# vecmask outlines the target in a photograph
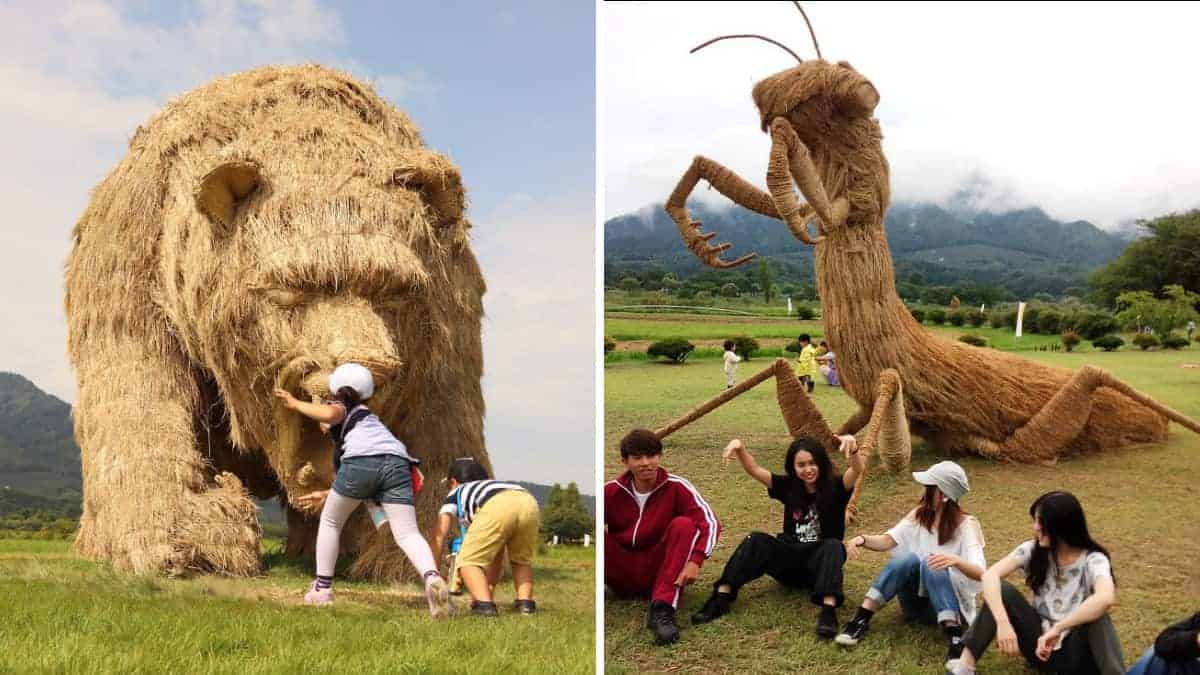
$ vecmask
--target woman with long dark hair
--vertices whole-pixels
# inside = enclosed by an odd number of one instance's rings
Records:
[[[920,503],[885,534],[858,535],[847,542],[847,554],[852,559],[857,558],[859,548],[877,551],[897,550],[872,584],[855,616],[835,639],[839,645],[854,646],[866,636],[872,616],[898,594],[905,619],[940,625],[947,638],[950,659],[961,653],[964,626],[975,618],[977,611],[975,600],[986,565],[983,536],[978,520],[963,511],[958,503],[970,488],[964,470],[955,462],[943,461],[925,471],[913,473],[914,480],[925,487]]]
[[[847,555],[842,543],[845,531],[845,511],[857,478],[865,468],[854,435],[836,437],[849,465],[844,474],[837,475],[822,442],[802,436],[791,444],[785,456],[784,474],[774,474],[758,465],[740,440],[733,439],[722,452],[725,464],[736,456],[746,473],[764,485],[770,497],[784,503],[783,531],[775,536],[753,531],[737,547],[714,586],[714,591],[701,610],[692,617],[693,623],[706,623],[726,613],[743,585],[766,574],[788,586],[809,589],[811,602],[821,607],[816,629],[818,637],[829,640],[837,631],[836,608],[843,604],[843,566]]]
[[[964,638],[965,647],[960,658],[947,662],[947,671],[956,675],[974,675],[975,665],[993,639],[1002,653],[1012,656],[1023,655],[1027,663],[1038,670],[1060,673],[1100,673],[1104,675],[1124,673],[1124,662],[1117,636],[1108,612],[1115,602],[1116,583],[1108,551],[1090,536],[1081,503],[1070,493],[1058,491],[1041,495],[1030,507],[1034,536],[987,570],[983,578],[983,592],[986,604]],[[1003,577],[1021,569],[1034,596],[1032,604]]]

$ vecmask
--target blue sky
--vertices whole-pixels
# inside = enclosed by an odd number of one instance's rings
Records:
[[[594,360],[595,12],[591,3],[524,2],[350,3],[339,5],[301,0],[214,0],[192,3],[85,0],[69,4],[21,2],[0,5],[0,132],[7,161],[0,168],[0,198],[10,205],[0,239],[0,305],[7,315],[24,317],[23,329],[0,335],[0,370],[16,371],[66,401],[74,400],[74,380],[66,360],[61,277],[72,225],[83,211],[90,191],[123,155],[128,136],[168,100],[216,76],[271,63],[317,62],[351,71],[409,114],[422,130],[427,144],[457,162],[468,188],[475,250],[488,282],[484,331],[488,443],[500,476],[543,482],[574,480],[591,493],[594,474]]]

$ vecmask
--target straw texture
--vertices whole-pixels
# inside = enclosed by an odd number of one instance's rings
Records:
[[[719,258],[725,247],[708,247],[708,235],[689,217],[684,203],[701,178],[742,206],[784,221],[799,240],[815,246],[815,273],[827,338],[836,353],[843,389],[862,407],[838,432],[856,433],[869,424],[869,450],[877,448],[886,470],[906,469],[911,450],[907,427],[948,452],[968,451],[1006,461],[1033,462],[1056,460],[1060,456],[1165,440],[1169,418],[1200,434],[1200,425],[1092,367],[1074,373],[1000,352],[942,339],[917,324],[896,293],[894,269],[884,230],[884,215],[889,202],[889,167],[882,150],[882,132],[872,113],[880,97],[874,86],[848,64],[815,60],[784,70],[756,84],[752,91],[763,131],[772,137],[765,193],[708,158],[696,157],[665,205],[687,245],[708,265],[719,268],[736,266],[754,257],[752,253],[730,262]],[[806,229],[815,215],[817,237]]]
[[[426,476],[442,476],[452,457],[472,455],[488,463],[482,436],[481,341],[483,278],[469,246],[465,193],[453,162],[425,147],[411,120],[346,73],[310,66],[263,68],[215,80],[174,100],[135,132],[128,153],[96,189],[75,230],[65,275],[69,346],[79,390],[74,420],[84,471],[84,504],[76,551],[137,572],[254,574],[258,569],[258,523],[250,495],[281,498],[289,517],[288,554],[311,555],[317,517],[288,508],[289,499],[330,486],[333,476],[330,442],[313,422],[280,406],[270,391],[280,386],[307,400],[328,397],[327,376],[337,364],[353,361],[369,367],[377,385],[370,406],[424,464]],[[395,579],[407,566],[388,534],[378,535],[358,513],[342,536],[345,553],[371,552],[373,563],[354,572]],[[420,525],[431,528],[439,495],[435,479],[417,500]]]

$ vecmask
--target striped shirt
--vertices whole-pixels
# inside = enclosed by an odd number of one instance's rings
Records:
[[[525,491],[523,487],[514,483],[492,480],[481,480],[461,484],[449,492],[439,512],[446,513],[458,518],[464,528],[470,525],[479,509],[493,496],[505,490],[518,490]]]

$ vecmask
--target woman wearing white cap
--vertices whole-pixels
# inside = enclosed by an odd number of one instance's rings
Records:
[[[914,479],[925,487],[920,504],[883,535],[857,535],[846,543],[848,558],[857,559],[860,547],[875,551],[895,550],[891,559],[873,583],[856,615],[835,639],[838,644],[849,646],[857,644],[867,633],[871,616],[898,594],[905,619],[940,624],[947,637],[951,658],[956,658],[962,650],[963,626],[973,621],[978,611],[975,600],[986,565],[983,549],[984,541],[978,520],[961,510],[959,502],[969,488],[965,471],[955,462],[943,461],[922,472],[913,472]]]
[[[316,577],[305,597],[306,604],[327,605],[333,602],[332,581],[340,544],[340,533],[347,520],[362,501],[372,500],[381,504],[395,541],[424,579],[431,614],[436,617],[447,613],[448,589],[437,569],[431,548],[418,529],[414,504],[414,467],[420,461],[408,454],[406,448],[362,402],[373,396],[374,384],[370,371],[360,364],[347,363],[337,367],[330,376],[329,385],[335,400],[329,403],[313,403],[297,400],[286,390],[276,389],[275,394],[288,407],[328,427],[335,444],[334,457],[336,476],[331,490],[315,492],[297,499],[297,503],[307,506],[324,502],[317,536]]]

